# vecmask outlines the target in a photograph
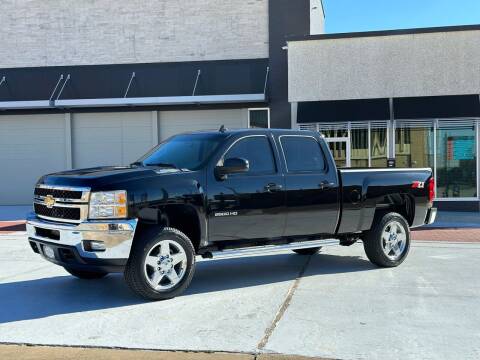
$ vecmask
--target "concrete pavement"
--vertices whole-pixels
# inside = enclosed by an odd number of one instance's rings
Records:
[[[146,303],[131,294],[120,275],[112,275],[97,281],[83,281],[70,277],[60,268],[44,261],[29,250],[23,234],[2,236],[0,244],[0,342],[59,345],[119,347],[137,349],[178,350],[255,354],[276,353],[347,359],[419,359],[476,359],[480,357],[480,309],[477,302],[480,297],[480,244],[416,242],[407,261],[397,269],[377,269],[366,260],[361,243],[348,248],[332,247],[310,258],[288,253],[258,257],[199,262],[196,275],[190,288],[182,297],[162,302]]]

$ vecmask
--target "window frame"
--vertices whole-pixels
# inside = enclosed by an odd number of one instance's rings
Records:
[[[322,145],[315,136],[309,135],[305,135],[293,134],[291,135],[282,135],[278,137],[278,141],[281,149],[286,171],[286,173],[291,174],[327,174],[329,171],[329,165]],[[282,137],[293,137],[312,138],[317,144],[324,161],[324,166],[323,170],[292,170],[294,171],[288,169],[288,164],[284,147],[282,143]]]
[[[271,127],[271,117],[270,108],[268,107],[262,107],[260,108],[248,108],[248,128],[251,128],[251,111],[254,111],[267,110],[268,114],[268,125],[267,129],[270,129]]]
[[[249,171],[242,173],[234,174],[230,174],[229,177],[232,176],[236,177],[245,176],[257,176],[274,175],[279,173],[279,169],[271,137],[266,134],[258,134],[254,135],[246,135],[234,140],[227,148],[220,157],[215,166],[221,166],[224,162],[226,156],[231,149],[238,143],[243,140],[250,138],[258,137],[262,137],[266,139],[271,151],[274,168],[274,171],[255,172]]]

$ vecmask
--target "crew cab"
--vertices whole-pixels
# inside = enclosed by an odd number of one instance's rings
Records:
[[[380,267],[396,267],[404,261],[410,249],[410,228],[434,222],[437,210],[432,207],[434,196],[434,182],[431,169],[337,169],[324,137],[315,132],[284,130],[228,130],[222,127],[219,131],[195,132],[176,135],[161,143],[136,162],[128,166],[100,167],[68,171],[46,175],[39,179],[34,191],[34,211],[27,220],[28,241],[32,249],[48,260],[65,268],[70,274],[83,279],[97,279],[114,272],[124,272],[125,280],[133,291],[146,299],[159,300],[175,297],[187,288],[194,274],[196,257],[214,258],[292,250],[297,254],[310,256],[318,252],[322,246],[337,244],[347,246],[362,240],[368,259]]]

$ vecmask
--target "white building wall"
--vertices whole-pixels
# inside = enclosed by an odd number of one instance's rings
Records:
[[[314,35],[323,34],[325,31],[325,25],[324,27],[325,17],[323,5],[322,0],[310,0],[310,35]]]
[[[30,0],[26,1],[2,0],[0,12],[0,68],[68,65],[158,62],[254,58],[268,58],[268,0],[250,0],[246,1],[232,0],[82,0]]]
[[[307,101],[410,97],[452,95],[480,93],[480,30],[460,31],[367,37],[339,38],[288,42],[289,70],[289,102]]]

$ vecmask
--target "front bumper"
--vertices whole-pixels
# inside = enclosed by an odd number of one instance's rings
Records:
[[[88,263],[100,265],[103,263],[124,263],[128,259],[133,241],[137,224],[137,219],[127,220],[117,220],[87,221],[77,224],[69,224],[50,221],[38,218],[33,212],[27,218],[27,233],[30,243],[35,242],[38,246],[39,251],[42,255],[46,255],[42,251],[44,245],[46,244],[53,248],[56,256],[55,259],[45,258],[55,263],[61,262],[58,249],[62,248],[72,250],[75,258],[79,264]],[[85,248],[86,241],[98,241],[104,244],[105,250],[101,251],[92,251]]]

